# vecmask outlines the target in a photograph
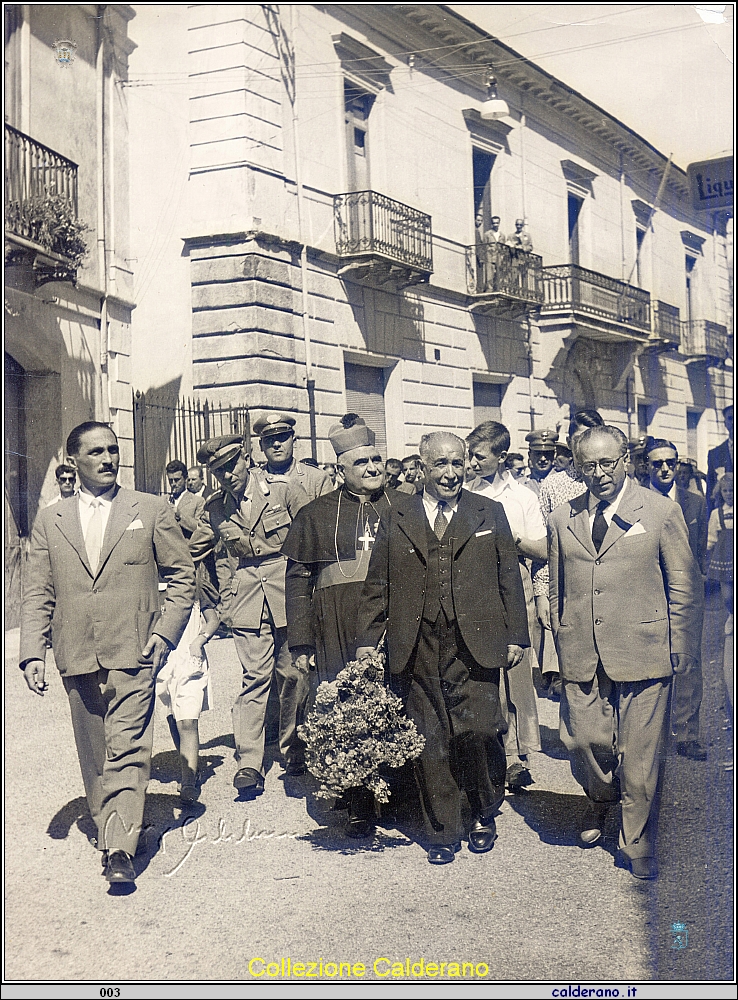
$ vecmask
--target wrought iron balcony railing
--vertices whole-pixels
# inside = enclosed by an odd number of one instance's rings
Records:
[[[49,220],[55,212],[62,211],[72,219],[77,220],[77,164],[7,124],[5,128],[5,223],[7,232],[52,251],[56,250],[53,239],[49,232]]]
[[[654,311],[654,332],[657,339],[679,346],[681,340],[681,330],[680,309],[657,299],[651,304]]]
[[[543,267],[544,304],[543,312],[569,310],[612,324],[625,325],[647,334],[650,332],[650,293],[626,283],[576,265],[569,264]]]
[[[681,353],[689,357],[710,357],[724,360],[731,354],[730,347],[730,340],[727,328],[720,324],[705,320],[688,320],[681,323]]]
[[[368,190],[341,194],[334,196],[334,214],[336,250],[339,257],[380,256],[394,262],[429,274],[433,271],[431,217],[417,210],[374,191]]]
[[[542,257],[502,243],[480,243],[466,248],[467,276],[467,287],[471,295],[495,295],[503,299],[534,303],[543,303]]]

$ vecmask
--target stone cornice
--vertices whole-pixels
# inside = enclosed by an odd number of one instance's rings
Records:
[[[459,78],[459,63],[466,63],[470,69],[478,68],[478,76],[464,73],[466,87],[478,87],[480,102],[485,99],[485,77],[488,67],[492,66],[499,83],[500,96],[514,105],[525,101],[527,112],[536,113],[530,104],[536,102],[542,111],[552,109],[609,146],[617,157],[622,156],[636,170],[662,176],[668,158],[634,131],[605,110],[445,5],[435,4],[350,4],[324,5],[329,12],[333,9],[354,21],[361,21],[391,40],[405,53],[411,52],[408,36],[408,22],[416,28],[419,54],[415,61],[417,67],[433,67]],[[666,187],[679,199],[689,198],[689,190],[685,171],[671,163]],[[434,42],[440,49],[433,53]]]

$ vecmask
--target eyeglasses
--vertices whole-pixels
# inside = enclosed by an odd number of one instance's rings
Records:
[[[652,459],[650,462],[651,466],[655,468],[661,468],[664,464],[671,470],[675,470],[677,463],[677,459],[661,460],[656,460]]]
[[[608,473],[612,472],[616,467],[618,463],[622,460],[623,455],[616,459],[603,459],[596,462],[585,462],[580,465],[581,472],[585,475],[590,475],[594,474],[598,466],[603,472]]]

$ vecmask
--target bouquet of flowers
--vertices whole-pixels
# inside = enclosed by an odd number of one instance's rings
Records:
[[[380,802],[388,802],[390,794],[389,784],[379,773],[380,766],[399,767],[422,752],[426,740],[417,732],[414,722],[404,716],[401,700],[384,686],[384,656],[380,653],[374,653],[358,661],[352,661],[338,673],[335,681],[321,683],[318,688],[314,708],[297,732],[306,745],[305,757],[308,769],[321,783],[317,796],[327,798],[340,795],[348,789],[363,785],[372,791]]]

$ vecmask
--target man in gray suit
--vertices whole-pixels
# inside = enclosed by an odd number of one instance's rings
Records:
[[[627,479],[624,464],[628,441],[619,429],[607,426],[590,428],[575,442],[575,457],[588,491],[554,510],[549,518],[549,560],[551,624],[563,679],[559,733],[571,756],[572,772],[590,799],[579,838],[587,846],[599,840],[609,806],[621,799],[622,813],[619,847],[635,878],[650,879],[657,877],[655,854],[660,769],[672,674],[694,669],[699,656],[704,593],[699,569],[690,550],[686,525],[679,505]],[[615,780],[617,769],[621,796]]]
[[[707,505],[704,497],[681,487],[675,482],[678,462],[678,451],[672,443],[664,439],[649,439],[646,446],[646,457],[648,464],[651,489],[679,504],[687,526],[690,548],[703,576],[707,541]],[[672,730],[676,738],[676,750],[679,755],[694,761],[705,761],[708,753],[699,741],[699,715],[703,691],[701,659],[697,660],[696,668],[674,676],[672,690]]]
[[[175,459],[167,464],[166,471],[170,489],[169,501],[174,510],[174,516],[185,538],[190,539],[204,510],[204,498],[190,491],[187,487],[188,470],[183,462]]]
[[[119,449],[116,436],[106,424],[92,421],[76,426],[67,439],[68,462],[77,470],[80,493],[40,512],[33,529],[25,578],[21,619],[20,664],[30,691],[42,696],[46,691],[45,660],[50,643],[69,699],[73,729],[89,808],[98,829],[97,845],[102,852],[105,878],[112,883],[134,882],[136,875],[132,864],[141,828],[152,746],[155,675],[178,642],[189,617],[195,594],[194,566],[185,541],[165,499],[117,487]],[[162,613],[158,587],[159,575],[168,585]]]

